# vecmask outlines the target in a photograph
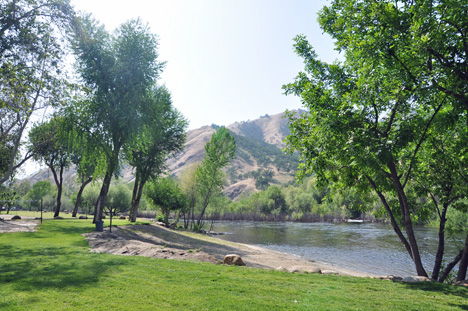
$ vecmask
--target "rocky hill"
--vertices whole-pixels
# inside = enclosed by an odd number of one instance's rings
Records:
[[[226,195],[233,199],[244,193],[249,193],[263,189],[269,184],[281,184],[289,182],[293,179],[294,173],[297,166],[297,158],[293,156],[286,156],[281,150],[285,145],[283,141],[288,134],[287,119],[283,118],[284,113],[272,115],[266,115],[251,121],[237,122],[226,127],[232,132],[236,140],[237,150],[235,158],[226,170],[227,177],[227,183],[224,191]],[[208,142],[218,126],[213,124],[212,126],[205,126],[198,129],[192,130],[187,133],[187,140],[184,150],[175,156],[169,159],[167,163],[171,174],[178,177],[182,171],[190,165],[201,161],[204,155],[204,146]],[[28,178],[32,184],[39,180],[50,179],[53,183],[53,178],[46,168]],[[66,185],[71,186],[76,178],[76,173],[74,169],[69,169],[65,175]],[[129,182],[133,180],[134,176],[131,168],[124,168],[121,173],[123,180]]]

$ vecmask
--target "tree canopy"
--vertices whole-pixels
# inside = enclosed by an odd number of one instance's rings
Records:
[[[110,34],[96,21],[89,16],[83,16],[75,26],[75,30],[72,36],[73,47],[77,60],[78,71],[81,75],[82,81],[90,90],[89,99],[82,102],[77,118],[80,127],[92,135],[93,139],[99,144],[106,158],[106,164],[103,168],[104,179],[100,195],[96,203],[95,221],[101,218],[112,176],[119,170],[120,152],[135,139],[144,122],[145,106],[148,102],[148,95],[152,90],[164,64],[157,61],[157,37],[149,31],[149,27],[139,20],[132,20],[121,25],[114,34]]]
[[[357,186],[363,191],[374,191],[379,197],[396,233],[413,260],[418,274],[427,275],[421,261],[417,241],[412,228],[418,214],[416,198],[410,194],[415,170],[424,162],[422,149],[428,146],[424,143],[430,138],[435,140],[439,133],[433,128],[439,123],[466,116],[466,111],[460,111],[460,101],[453,93],[461,91],[459,87],[439,87],[447,84],[450,75],[444,66],[445,59],[456,68],[460,59],[456,52],[447,54],[454,42],[446,43],[440,41],[439,51],[444,50],[444,59],[433,60],[434,54],[430,51],[423,57],[415,50],[426,46],[420,40],[423,27],[427,38],[439,37],[438,29],[425,22],[427,15],[440,13],[438,22],[450,25],[442,11],[446,3],[428,2],[422,5],[409,1],[334,1],[321,11],[319,21],[323,29],[334,38],[338,49],[344,53],[345,60],[341,63],[328,64],[320,61],[304,36],[296,37],[295,51],[304,59],[305,70],[298,75],[295,82],[284,87],[286,94],[300,95],[307,112],[299,116],[289,112],[291,135],[287,137],[288,152],[299,151],[301,156],[299,179],[313,173],[322,184],[339,181],[343,186]],[[455,23],[466,26],[462,18]]]
[[[33,155],[29,153],[21,157],[19,153],[23,136],[33,113],[39,109],[51,105],[58,105],[65,99],[70,85],[66,79],[63,59],[65,49],[65,45],[62,40],[68,30],[74,18],[74,12],[68,0],[25,0],[15,1],[1,0],[0,5],[0,132],[0,184],[4,183],[14,171]]]

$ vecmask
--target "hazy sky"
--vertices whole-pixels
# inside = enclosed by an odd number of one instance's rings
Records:
[[[159,36],[159,60],[168,62],[159,82],[165,84],[172,94],[173,103],[190,121],[189,128],[192,129],[211,124],[228,125],[237,121],[244,121],[257,118],[265,114],[273,114],[300,107],[300,102],[298,98],[283,95],[282,85],[293,81],[298,72],[303,68],[302,60],[293,52],[293,38],[299,34],[305,34],[322,60],[331,62],[339,57],[330,38],[323,34],[317,23],[317,12],[328,2],[320,0],[178,0],[125,0],[71,0],[76,9],[91,13],[111,31],[127,20],[139,17],[150,25],[151,31]]]

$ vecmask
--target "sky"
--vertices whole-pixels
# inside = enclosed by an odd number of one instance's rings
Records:
[[[90,13],[103,24],[110,33],[122,23],[138,17],[149,24],[151,31],[159,36],[159,60],[167,62],[159,83],[165,84],[171,93],[174,106],[189,120],[189,129],[195,129],[205,125],[228,125],[238,121],[252,120],[266,114],[274,114],[301,107],[300,100],[296,97],[283,95],[282,85],[292,82],[299,71],[303,70],[303,62],[293,51],[293,39],[296,35],[305,34],[322,61],[332,62],[339,57],[329,36],[322,33],[317,21],[317,12],[328,2],[321,0],[139,0],[71,0],[76,10]]]
[[[166,85],[172,95],[173,104],[189,121],[189,130],[212,124],[227,126],[235,122],[254,120],[266,114],[274,114],[301,107],[300,98],[283,95],[282,85],[292,82],[296,76],[304,67],[302,59],[295,54],[293,46],[293,38],[300,34],[306,35],[321,60],[329,62],[340,59],[340,55],[335,51],[332,39],[321,31],[317,21],[317,13],[328,1],[320,0],[127,0],[71,0],[76,10],[90,13],[111,32],[128,20],[138,18],[149,24],[151,31],[159,37],[159,61],[166,61],[166,66],[158,83]],[[26,176],[46,166],[29,160],[23,167],[22,176]]]

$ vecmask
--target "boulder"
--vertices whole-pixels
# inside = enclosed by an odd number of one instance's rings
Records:
[[[224,257],[223,264],[241,266],[246,266],[246,264],[245,264],[240,256],[236,254],[229,254]]]
[[[321,270],[321,274],[328,275],[339,274],[335,271],[331,270]]]
[[[88,219],[88,217],[86,216],[79,216],[79,219]]]
[[[21,217],[17,215],[15,215],[10,219],[13,220],[21,220]]]
[[[316,267],[308,266],[293,266],[289,268],[288,271],[292,273],[321,273],[321,272],[320,268]]]
[[[463,281],[458,281],[454,283],[454,285],[461,286],[463,286],[468,287],[468,280],[461,280]]]
[[[409,276],[405,277],[400,281],[408,283],[421,282],[429,282],[433,281],[433,280],[427,277],[421,276]]]
[[[372,278],[385,280],[398,281],[402,281],[403,278],[398,276],[390,275],[386,275],[388,276],[380,276],[372,277]]]

